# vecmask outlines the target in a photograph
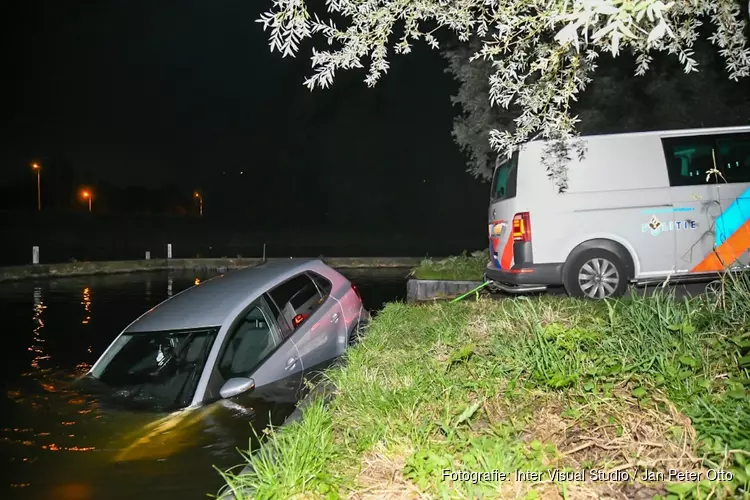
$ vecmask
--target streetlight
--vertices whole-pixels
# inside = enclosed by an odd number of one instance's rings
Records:
[[[41,211],[41,203],[40,182],[40,173],[41,169],[39,165],[36,163],[32,163],[31,167],[35,172],[36,170],[37,178],[37,189],[38,207],[38,211]]]
[[[194,197],[198,200],[199,206],[199,215],[202,216],[203,214],[203,199],[199,192],[195,191],[197,192],[194,192]]]
[[[92,200],[93,196],[92,195],[89,191],[85,190],[82,192],[82,196],[84,199],[88,199],[88,205],[89,211],[91,214],[92,208]]]

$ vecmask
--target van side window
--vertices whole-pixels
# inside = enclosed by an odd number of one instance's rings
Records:
[[[714,169],[714,142],[712,136],[697,136],[691,137],[662,138],[662,142],[668,171],[668,175],[671,187],[699,185],[718,182],[713,176],[706,181],[707,171]]]
[[[718,167],[725,179],[719,179],[719,182],[735,183],[750,182],[750,134],[737,134],[733,136],[724,136],[717,141],[718,158],[717,159]]]
[[[516,197],[518,158],[519,154],[517,150],[507,161],[499,165],[494,172],[491,190],[491,201],[498,201]]]

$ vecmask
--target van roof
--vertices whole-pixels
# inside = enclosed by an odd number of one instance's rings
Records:
[[[258,296],[286,278],[306,270],[312,270],[325,265],[318,259],[281,259],[256,266],[228,272],[189,288],[175,295],[151,309],[126,328],[126,332],[151,332],[167,330],[177,330],[221,326],[235,309],[240,306],[253,296]]]
[[[708,128],[678,129],[633,132],[609,134],[587,134],[580,137],[589,139],[594,138],[625,137],[660,136],[661,137],[677,137],[695,135],[705,135],[724,134],[750,132],[750,125],[745,126],[723,127]],[[529,141],[529,143],[543,143],[548,141],[542,139]]]

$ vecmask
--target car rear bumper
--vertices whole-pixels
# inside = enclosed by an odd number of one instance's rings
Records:
[[[550,286],[558,286],[562,284],[562,277],[563,263],[539,264],[529,264],[523,267],[514,267],[508,270],[496,268],[491,262],[485,269],[485,278],[492,282],[491,285],[507,293],[528,293],[545,291]]]

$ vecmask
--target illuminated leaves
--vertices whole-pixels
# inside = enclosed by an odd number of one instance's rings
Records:
[[[367,67],[365,83],[373,87],[389,69],[389,50],[399,54],[410,53],[414,41],[423,41],[433,48],[440,47],[435,32],[441,28],[454,32],[461,41],[481,40],[481,48],[473,55],[473,60],[484,59],[492,64],[489,97],[492,105],[521,110],[516,118],[514,130],[490,130],[490,146],[502,155],[506,155],[517,145],[535,137],[567,142],[575,135],[577,117],[571,116],[570,105],[593,79],[598,53],[609,52],[616,56],[626,49],[636,55],[635,75],[643,75],[649,68],[653,52],[664,52],[676,56],[687,74],[698,70],[692,49],[703,21],[709,21],[715,29],[710,39],[724,58],[729,78],[735,80],[750,75],[750,53],[744,35],[746,23],[736,0],[694,0],[668,3],[658,0],[392,0],[326,0],[328,20],[308,10],[305,0],[273,0],[273,8],[257,19],[269,33],[269,47],[287,57],[296,55],[305,39],[320,35],[326,43],[312,50],[313,73],[304,83],[310,89],[331,87],[338,70]],[[559,188],[565,187],[557,176],[564,175],[566,147],[554,147],[563,154],[551,171]],[[397,39],[393,37],[395,25],[404,26]]]

